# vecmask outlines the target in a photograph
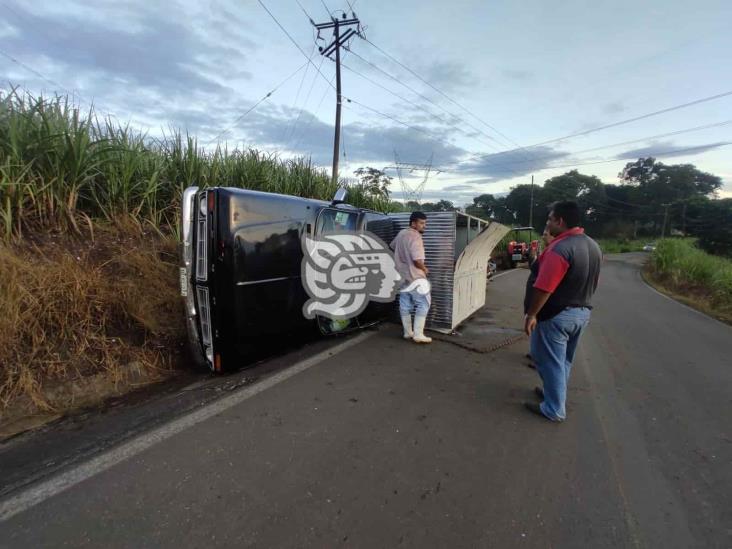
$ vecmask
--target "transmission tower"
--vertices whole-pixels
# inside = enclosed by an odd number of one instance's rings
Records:
[[[442,171],[433,167],[433,153],[427,162],[423,164],[407,162],[400,162],[397,150],[394,150],[395,165],[385,167],[383,171],[390,170],[395,170],[397,174],[403,193],[405,203],[409,201],[415,201],[420,204],[424,189],[431,173],[439,174]],[[404,178],[402,174],[406,169],[409,173],[420,172],[424,172],[424,176],[418,184],[414,185],[410,184],[407,179]]]

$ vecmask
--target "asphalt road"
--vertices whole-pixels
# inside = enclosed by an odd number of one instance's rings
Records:
[[[530,399],[537,374],[524,366],[525,341],[486,354],[441,341],[423,347],[401,341],[397,327],[390,325],[328,355],[281,370],[174,421],[167,434],[157,431],[112,458],[103,453],[84,470],[60,471],[34,492],[33,506],[22,489],[0,502],[0,547],[515,547],[732,547],[732,360],[732,329],[653,292],[639,279],[636,256],[628,255],[606,261],[591,323],[580,346],[570,387],[567,422],[554,425],[524,411],[520,402]],[[520,326],[520,301],[526,271],[503,275],[489,285],[488,317],[513,316]]]

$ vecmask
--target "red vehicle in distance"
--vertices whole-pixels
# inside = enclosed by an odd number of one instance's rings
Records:
[[[515,268],[518,263],[525,262],[530,265],[538,255],[539,249],[539,244],[538,240],[531,240],[534,231],[534,227],[515,227],[511,229],[512,237],[507,246],[507,261],[510,268]]]

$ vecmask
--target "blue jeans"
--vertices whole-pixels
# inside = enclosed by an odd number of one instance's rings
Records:
[[[430,307],[430,303],[427,295],[420,294],[415,290],[411,292],[399,292],[399,304],[400,314],[403,316],[410,315],[413,309],[415,310],[415,316],[427,316]]]
[[[584,308],[567,308],[551,319],[538,322],[531,336],[531,353],[537,365],[537,370],[543,382],[544,400],[540,406],[542,413],[550,419],[560,422],[566,418],[565,404],[569,379],[574,355],[582,332],[589,322],[590,316],[590,309]]]

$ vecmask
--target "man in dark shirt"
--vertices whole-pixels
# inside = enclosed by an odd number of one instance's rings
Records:
[[[531,303],[531,299],[534,284],[538,276],[539,266],[539,254],[530,266],[530,273],[526,283],[526,286],[524,300],[524,314],[526,314]],[[554,236],[550,234],[548,229],[546,226],[541,236],[544,250],[554,240]],[[530,352],[526,356],[529,360],[528,366],[536,370],[536,365]]]
[[[553,204],[546,226],[555,238],[539,259],[539,272],[534,284],[530,303],[525,316],[524,330],[531,339],[531,352],[543,383],[543,389],[536,389],[543,401],[540,405],[525,403],[526,408],[553,421],[563,421],[567,415],[565,407],[567,387],[573,359],[580,336],[590,319],[591,299],[597,287],[602,259],[602,254],[596,242],[586,235],[580,226],[580,207],[574,202],[566,201]]]

